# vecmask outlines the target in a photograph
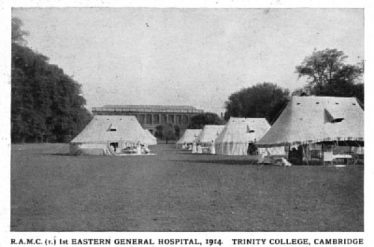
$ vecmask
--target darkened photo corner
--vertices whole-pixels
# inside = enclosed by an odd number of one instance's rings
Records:
[[[156,232],[363,232],[364,226],[364,10],[357,8],[321,9],[315,8],[269,9],[231,8],[75,8],[11,8],[11,232],[107,231]]]

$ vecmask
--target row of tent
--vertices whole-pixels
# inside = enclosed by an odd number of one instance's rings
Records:
[[[319,143],[344,142],[350,145],[356,145],[363,146],[364,138],[364,112],[356,98],[350,97],[293,96],[274,124],[270,126],[266,119],[256,118],[231,118],[225,126],[215,126],[207,125],[201,130],[192,130],[188,129],[177,143],[180,146],[186,143],[201,143],[214,142],[215,150],[216,154],[237,155],[246,155],[249,143],[254,143],[259,149],[259,151],[269,154],[283,154],[289,146],[306,145]]]
[[[231,117],[226,125],[205,125],[203,129],[187,129],[182,137],[177,142],[177,146],[181,147],[183,145],[192,145],[194,142],[208,147],[214,145],[215,152],[216,154],[231,155],[247,155],[248,147],[250,143],[256,143],[270,129],[270,125],[265,118],[237,118]]]
[[[356,98],[309,96],[301,97],[293,96],[278,118],[271,127],[265,118],[231,118],[225,126],[206,125],[203,130],[187,130],[176,144],[192,143],[196,141],[208,145],[214,144],[216,154],[239,155],[246,155],[249,143],[253,143],[265,152],[283,152],[286,148],[295,145],[306,145],[324,142],[335,142],[358,143],[363,147],[364,137],[364,112]],[[121,150],[134,145],[153,145],[157,143],[156,138],[148,131],[143,129],[134,116],[96,115],[86,127],[71,141],[70,146],[71,153],[76,154],[81,153],[88,154],[111,155],[111,145],[115,145]]]

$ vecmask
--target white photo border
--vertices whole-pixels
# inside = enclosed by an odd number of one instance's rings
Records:
[[[373,87],[374,79],[373,74],[374,38],[374,13],[373,4],[369,1],[327,0],[276,0],[272,1],[268,0],[257,1],[253,0],[228,1],[224,0],[200,1],[196,0],[162,1],[148,0],[144,1],[92,0],[94,1],[72,0],[59,1],[43,0],[36,1],[28,0],[15,0],[0,2],[0,16],[2,25],[0,25],[0,93],[1,113],[0,144],[1,155],[0,190],[1,199],[0,208],[0,246],[10,246],[10,238],[58,239],[63,238],[69,239],[76,238],[140,238],[144,239],[149,238],[197,238],[201,239],[212,238],[222,239],[226,246],[232,246],[231,238],[306,238],[310,239],[319,238],[364,238],[364,246],[374,246],[374,236],[369,233],[374,232],[373,214],[374,203],[373,199],[374,194],[371,190],[374,186],[374,169],[371,163],[374,161],[372,151],[374,144],[371,138],[374,134],[371,128],[374,124],[373,117],[373,99],[369,95],[374,92]],[[365,16],[365,124],[365,140],[366,150],[365,154],[364,191],[364,214],[365,218],[364,225],[364,232],[353,233],[339,232],[172,232],[168,233],[152,232],[10,232],[10,213],[11,207],[10,196],[10,78],[11,44],[10,40],[11,26],[11,8],[20,8],[22,7],[130,7],[171,8],[363,8]]]

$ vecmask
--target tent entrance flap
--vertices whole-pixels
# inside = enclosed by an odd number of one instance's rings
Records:
[[[109,143],[109,146],[113,148],[114,152],[115,151],[118,149],[119,145],[119,143],[117,142],[113,142]]]
[[[344,120],[343,114],[340,111],[332,109],[324,109],[325,120],[325,124],[326,122],[335,123],[340,122]]]

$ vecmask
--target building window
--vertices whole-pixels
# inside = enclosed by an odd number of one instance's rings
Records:
[[[153,119],[155,124],[159,124],[160,122],[159,115],[157,114],[155,115],[153,115]]]
[[[162,115],[161,118],[162,119],[162,123],[166,123],[167,121],[167,115]]]
[[[141,124],[144,124],[145,116],[143,115],[138,115],[138,119]]]
[[[174,123],[174,115],[169,115],[168,123],[169,122],[170,123]]]
[[[177,117],[177,121],[176,119],[177,124],[181,124],[182,122],[182,116],[180,115],[175,116]]]
[[[188,116],[187,115],[183,115],[183,119],[182,117],[183,121],[182,119],[183,122],[181,122],[185,125],[188,125],[189,123]]]
[[[146,117],[146,123],[148,124],[152,124],[152,115],[151,114],[147,114]]]

